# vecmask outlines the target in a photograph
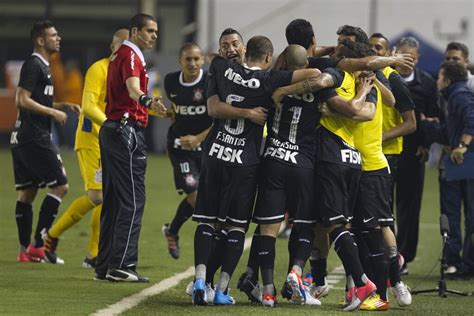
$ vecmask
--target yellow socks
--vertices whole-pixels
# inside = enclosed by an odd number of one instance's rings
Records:
[[[95,206],[85,194],[72,202],[66,211],[61,216],[49,231],[49,235],[54,238],[57,238],[62,235],[65,231],[78,222]],[[99,223],[100,221],[100,215],[99,217]]]
[[[100,205],[95,206],[92,213],[90,225],[91,227],[91,234],[88,246],[89,255],[91,259],[98,256],[98,247],[100,231],[100,218],[101,214],[102,204],[98,204]]]

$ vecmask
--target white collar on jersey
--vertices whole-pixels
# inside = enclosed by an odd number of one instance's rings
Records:
[[[147,65],[146,64],[142,51],[140,50],[138,46],[137,46],[133,43],[128,40],[124,40],[123,43],[123,45],[129,46],[140,58],[140,59],[142,62],[143,66]]]
[[[31,55],[34,56],[35,56],[39,58],[45,65],[49,67],[49,63],[43,56],[36,52],[35,52]]]
[[[406,77],[401,77],[405,80],[404,81],[408,83],[413,81],[415,78],[415,71],[412,71],[412,73]]]
[[[201,68],[198,76],[197,79],[192,82],[184,82],[183,79],[183,73],[181,70],[179,77],[179,81],[182,86],[184,86],[188,87],[196,85],[202,78],[203,74],[203,70]]]
[[[243,66],[248,69],[253,70],[262,70],[262,68],[258,67],[250,67],[245,63],[243,63]]]

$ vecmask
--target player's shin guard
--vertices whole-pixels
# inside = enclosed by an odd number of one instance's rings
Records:
[[[214,228],[208,224],[199,223],[196,229],[194,239],[194,249],[195,263],[195,267],[202,266],[206,266],[209,260],[209,257],[211,253],[212,246],[214,235]],[[205,279],[206,275],[206,271],[199,271],[196,267],[196,278]]]
[[[31,204],[24,203],[18,200],[16,204],[15,214],[18,231],[19,241],[21,246],[26,250],[26,249],[30,243],[31,234],[32,230],[32,221],[33,217],[32,206]]]
[[[179,231],[179,230],[184,223],[192,216],[194,210],[192,206],[188,203],[187,198],[184,198],[179,205],[176,212],[175,216],[171,222],[169,226],[169,232],[173,235],[178,235]]]
[[[78,222],[95,206],[92,202],[87,196],[88,195],[83,195],[72,202],[65,212],[61,216],[55,224],[49,231],[49,235],[54,238],[58,238],[60,236],[68,229],[74,225]],[[57,207],[56,212],[57,214]]]
[[[44,228],[47,232],[48,231],[57,215],[59,206],[62,199],[58,197],[48,192],[42,203],[40,210],[39,217],[34,237],[35,241],[35,247],[43,247],[43,241],[41,233]]]
[[[275,252],[275,248],[276,238],[271,236],[260,236],[258,240],[258,244],[256,246],[256,251],[258,259],[259,265],[261,268],[262,278],[262,282],[264,291],[263,295],[268,294],[275,295],[273,286],[274,280],[274,272]]]
[[[90,258],[92,258],[97,257],[98,253],[98,247],[100,232],[100,217],[102,208],[102,204],[98,204],[100,205],[95,206],[93,210],[90,222],[91,233],[89,241],[88,248]]]
[[[258,256],[258,245],[260,241],[261,236],[260,235],[260,225],[257,225],[254,234],[252,238],[252,241],[249,253],[249,259],[248,259],[246,272],[247,276],[248,277],[256,281],[258,281],[259,271],[260,262]]]
[[[227,242],[227,231],[221,229],[214,232],[213,242],[211,252],[208,260],[206,272],[206,283],[214,284],[214,277],[216,272],[222,265],[222,253],[224,253]]]
[[[363,269],[358,256],[358,252],[357,245],[348,230],[344,226],[339,226],[330,233],[330,237],[334,244],[335,251],[343,263],[345,269],[348,274],[352,276],[356,287],[361,287],[367,282],[363,281],[366,279]]]
[[[377,287],[377,292],[383,300],[387,301],[387,284],[389,265],[389,261],[387,249],[385,245],[383,235],[381,229],[373,229],[362,234],[369,250],[369,257],[371,265],[373,272],[373,279],[372,279]]]

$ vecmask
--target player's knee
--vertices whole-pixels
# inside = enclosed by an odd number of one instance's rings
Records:
[[[277,223],[269,224],[261,224],[260,227],[260,235],[262,236],[266,236],[277,237],[281,224],[281,222]]]
[[[103,202],[103,198],[102,191],[100,190],[88,190],[87,192],[87,196],[91,202],[95,205],[98,205],[102,203]]]
[[[69,185],[67,184],[63,184],[65,185],[58,186],[50,189],[50,192],[55,195],[59,197],[59,198],[63,198],[68,192],[69,188]]]
[[[23,202],[21,203],[29,204],[33,203],[34,200],[36,196],[38,189],[36,188],[26,188],[28,189],[20,190],[18,192],[18,201]]]
[[[189,204],[190,204],[192,208],[195,208],[197,195],[197,191],[193,192],[187,195],[186,199]]]

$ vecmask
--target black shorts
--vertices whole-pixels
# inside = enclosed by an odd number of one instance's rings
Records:
[[[318,161],[315,167],[315,198],[317,213],[317,218],[319,222],[326,226],[330,226],[336,224],[346,224],[352,219],[355,200],[358,189],[360,175],[361,171],[350,166],[322,161]]]
[[[12,157],[14,170],[15,186],[16,190],[22,190],[31,187],[37,187],[42,188],[46,186],[52,188],[63,185],[68,183],[65,170],[57,148],[50,142],[31,142],[21,146],[12,148]]]
[[[289,220],[290,222],[311,224],[316,222],[316,217],[314,211],[313,199],[314,185],[314,173],[313,169],[307,168],[299,168],[286,165],[272,159],[265,159],[261,166],[261,169],[258,190],[257,200],[254,214],[253,221],[260,224],[271,224],[280,222],[284,220],[286,209],[290,213]]]
[[[257,177],[258,165],[241,167],[234,167],[213,159],[205,158],[202,165],[195,211],[193,215],[193,220],[198,222],[211,223],[219,222],[228,224],[232,226],[247,228],[251,219],[254,205],[257,183]]]
[[[363,228],[374,228],[378,226],[392,226],[394,222],[390,206],[390,194],[391,176],[387,168],[373,171],[363,171],[360,179],[359,190],[356,201],[354,212],[353,226]]]
[[[174,179],[176,190],[179,194],[183,193],[188,194],[197,191],[199,183],[199,177],[201,168],[202,154],[197,152],[182,153],[169,151],[168,155],[169,155],[170,160],[173,167]]]

